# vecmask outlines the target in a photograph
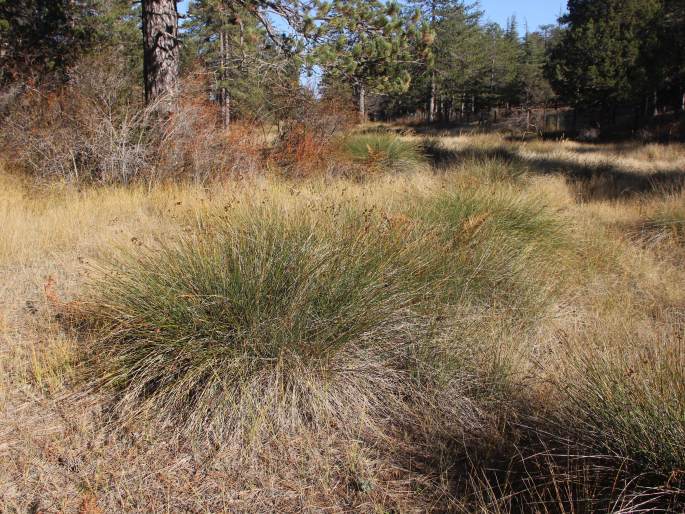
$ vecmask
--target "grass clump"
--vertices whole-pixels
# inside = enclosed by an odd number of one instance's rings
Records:
[[[420,236],[404,239],[375,227],[345,223],[339,226],[314,221],[299,213],[256,211],[248,218],[230,221],[213,220],[210,230],[139,254],[120,256],[92,287],[84,312],[95,335],[86,363],[97,385],[116,394],[119,412],[125,416],[153,415],[183,427],[189,433],[255,432],[261,425],[291,429],[299,426],[337,424],[354,430],[352,420],[402,418],[407,412],[399,398],[407,397],[416,368],[415,341],[428,338],[432,329],[431,294],[443,278],[435,275],[431,259],[422,258]]]
[[[651,235],[651,239],[655,241],[668,241],[685,248],[685,195],[681,194],[675,194],[660,205],[658,209],[650,215],[644,223],[643,228]]]
[[[541,215],[514,204],[496,207],[497,201],[459,195],[423,202],[409,216],[344,212],[328,217],[299,209],[257,208],[229,219],[214,217],[204,221],[197,234],[116,257],[90,286],[81,314],[91,335],[84,368],[97,387],[113,393],[121,417],[158,417],[191,433],[244,434],[258,431],[334,425],[357,431],[360,425],[382,427],[390,418],[404,424],[433,404],[439,411],[457,412],[460,426],[477,424],[477,406],[463,395],[481,380],[484,367],[474,360],[493,356],[477,350],[486,338],[465,340],[459,333],[461,317],[489,307],[521,313],[544,294],[522,278],[533,240],[549,228]],[[521,208],[519,222],[504,218]],[[478,215],[489,228],[477,227]]]
[[[351,135],[344,139],[342,146],[344,153],[356,163],[363,165],[372,171],[389,170],[399,172],[413,170],[426,164],[426,157],[419,142],[407,139],[391,133],[376,132]]]
[[[554,272],[562,272],[567,264],[563,259],[568,253],[567,235],[562,221],[550,215],[542,202],[537,199],[523,198],[510,187],[501,186],[489,188],[458,190],[437,195],[419,208],[415,215],[428,226],[441,227],[444,244],[453,249],[450,258],[453,266],[457,266],[463,271],[455,278],[458,282],[451,290],[455,296],[493,308],[505,308],[511,317],[534,321],[539,310],[545,307],[558,277],[540,273],[538,267],[547,262],[556,262]]]
[[[640,348],[639,342],[634,341],[630,353],[617,354],[615,348],[601,352],[579,352],[572,357],[573,378],[563,387],[566,399],[562,411],[565,427],[575,427],[574,438],[587,448],[629,462],[630,466],[644,473],[657,474],[683,482],[682,471],[685,466],[685,356],[681,338],[680,344],[671,340]]]
[[[521,183],[523,178],[530,172],[530,167],[509,144],[482,147],[468,146],[460,150],[458,155],[460,168],[465,172],[485,177],[492,182],[502,182]]]

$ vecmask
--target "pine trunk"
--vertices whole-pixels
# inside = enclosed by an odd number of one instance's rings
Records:
[[[435,72],[432,72],[431,77],[431,90],[429,102],[428,122],[432,124],[435,120],[436,106],[436,83]]]
[[[224,87],[222,90],[222,118],[223,128],[227,130],[230,128],[231,121],[230,104],[230,97],[226,88]]]
[[[556,132],[559,132],[560,130],[560,112],[558,106],[556,109],[555,124]]]
[[[221,82],[220,93],[220,102],[222,114],[222,124],[224,129],[228,129],[230,126],[230,96],[226,84],[228,79],[227,68],[228,39],[225,32],[221,30],[220,39],[221,62],[220,64],[221,68],[220,75]]]
[[[362,85],[359,87],[358,100],[359,118],[361,123],[367,122],[366,103],[366,94],[365,87],[366,86]]]
[[[428,123],[431,124],[435,121],[435,116],[437,107],[436,102],[436,78],[435,69],[431,69],[431,75],[430,94],[428,110]],[[430,6],[430,14],[431,18],[430,22],[431,29],[435,30],[436,20],[436,0],[432,0]]]
[[[144,42],[144,66],[145,100],[148,105],[153,103],[162,97],[174,94],[178,85],[179,67],[178,14],[176,0],[142,0],[142,26]]]

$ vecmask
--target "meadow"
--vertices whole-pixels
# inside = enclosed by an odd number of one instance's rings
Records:
[[[0,176],[0,512],[505,512],[680,512],[685,503],[685,146],[635,143],[606,144],[516,139],[497,134],[416,133],[403,127],[372,127],[345,140],[342,150],[354,164],[354,173],[312,173],[302,176],[255,172],[212,182],[83,186],[55,181],[37,183],[5,166]]]

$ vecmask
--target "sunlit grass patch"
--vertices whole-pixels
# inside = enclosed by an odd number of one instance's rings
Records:
[[[341,144],[345,154],[354,161],[367,167],[372,171],[376,169],[398,171],[409,171],[426,164],[426,157],[420,143],[391,133],[378,132],[374,133],[353,134],[346,137]]]

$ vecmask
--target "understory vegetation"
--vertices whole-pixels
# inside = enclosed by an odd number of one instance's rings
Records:
[[[539,512],[598,512],[681,511],[685,502],[685,388],[685,310],[682,223],[682,146],[598,145],[559,141],[515,142],[496,135],[418,137],[374,125],[326,141],[333,148],[325,167],[299,178],[263,173],[207,182],[113,185],[78,189],[70,182],[39,184],[12,170],[2,171],[0,259],[4,284],[0,322],[0,504],[4,511],[180,511]],[[354,175],[337,171],[357,166]]]
[[[534,18],[557,23],[521,29],[515,15],[497,22],[473,0],[0,0],[0,513],[384,513],[594,513],[685,512],[685,4],[682,0],[567,0],[564,12],[539,1]]]

